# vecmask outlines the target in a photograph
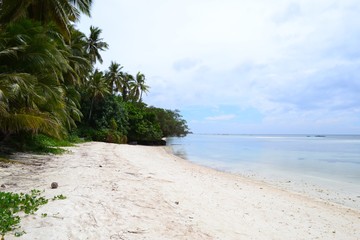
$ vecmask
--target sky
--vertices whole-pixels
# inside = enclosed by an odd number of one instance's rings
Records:
[[[87,35],[91,25],[101,28],[103,38],[109,45],[109,50],[101,54],[105,62],[97,67],[106,71],[112,60],[124,66],[123,70],[134,75],[139,71],[145,74],[150,91],[143,99],[149,105],[170,109],[178,109],[193,133],[260,134],[360,134],[360,16],[360,0],[354,0],[218,0],[94,0],[91,19],[83,16],[77,26]]]

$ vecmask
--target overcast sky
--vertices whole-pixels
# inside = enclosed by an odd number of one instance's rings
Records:
[[[105,70],[113,60],[124,66],[124,70],[134,75],[139,71],[145,74],[147,83],[151,87],[150,92],[143,100],[150,105],[172,109],[179,109],[194,133],[250,133],[360,134],[360,0],[354,0],[180,0],[94,0],[91,19],[83,17],[78,25],[83,32],[88,33],[90,24],[103,30],[102,36],[111,48],[102,54],[105,63],[98,68]]]

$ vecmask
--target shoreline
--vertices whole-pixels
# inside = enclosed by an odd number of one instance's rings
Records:
[[[291,192],[309,197],[315,199],[320,199],[326,202],[330,202],[349,208],[360,211],[360,193],[358,185],[354,183],[348,183],[337,180],[330,179],[319,176],[308,176],[304,177],[298,173],[290,176],[289,174],[279,170],[270,169],[266,169],[266,171],[246,170],[234,170],[230,168],[225,169],[220,167],[212,166],[205,164],[201,164],[186,158],[177,155],[173,153],[176,156],[184,160],[200,166],[229,174],[236,175],[269,185],[282,190]]]
[[[360,211],[334,203],[281,189],[267,183],[242,176],[224,172],[198,165],[173,155],[166,147],[154,147],[121,145],[93,142],[81,144],[77,147],[67,148],[72,152],[58,156],[50,156],[26,155],[39,164],[34,166],[16,164],[6,168],[0,168],[0,183],[8,187],[2,191],[28,191],[34,188],[45,189],[45,196],[50,197],[60,194],[66,195],[67,199],[50,203],[40,208],[36,215],[25,217],[21,224],[26,233],[21,239],[239,239],[360,239]],[[50,184],[53,180],[59,183],[59,189],[50,189]],[[41,213],[46,213],[51,217],[41,218]],[[19,239],[9,235],[5,239]]]
[[[223,169],[219,167],[210,166],[206,164],[200,164],[180,154],[176,154],[173,150],[171,146],[166,146],[166,151],[170,154],[192,164],[227,174],[241,177],[262,184],[268,185],[277,189],[312,199],[315,201],[320,201],[337,205],[340,207],[348,208],[360,212],[360,192],[354,192],[344,191],[343,182],[320,177],[320,175],[316,181],[309,181],[310,178],[316,178],[313,176],[309,177],[305,180],[298,175],[293,176],[284,174],[284,172],[271,170],[271,174],[265,174],[262,172],[251,171],[253,172],[245,171],[241,172],[241,171],[229,169]],[[332,182],[333,185],[326,184],[324,182]],[[280,177],[275,175],[277,174],[283,175]]]
[[[332,170],[333,166],[322,166],[328,171],[320,171],[316,169],[318,165],[311,166],[306,169],[299,168],[295,168],[290,164],[286,167],[286,161],[283,160],[283,167],[274,156],[267,156],[265,161],[264,158],[258,162],[256,158],[249,161],[244,160],[244,156],[240,153],[239,162],[235,157],[235,152],[230,148],[224,153],[220,153],[208,150],[220,159],[213,157],[207,153],[203,153],[196,150],[198,148],[184,147],[192,141],[175,141],[170,143],[169,147],[172,149],[172,154],[195,164],[232,174],[238,175],[258,181],[261,181],[281,189],[309,196],[349,207],[355,209],[360,210],[360,180],[356,179],[358,166],[355,165],[352,172],[342,172],[342,175],[338,173],[334,174],[329,174]],[[200,139],[211,147],[211,143],[207,142],[208,139]],[[271,136],[282,137],[285,135],[273,135]],[[308,138],[304,135],[297,135],[303,138]],[[195,137],[194,146],[198,143]],[[259,137],[264,138],[264,135],[259,135]],[[290,159],[295,157],[288,155]],[[301,164],[300,162],[294,163],[291,164]],[[236,136],[244,136],[242,135],[233,135]],[[231,152],[231,155],[226,152]],[[176,143],[173,145],[171,143]]]

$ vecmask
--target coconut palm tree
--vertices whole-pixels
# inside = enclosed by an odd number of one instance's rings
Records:
[[[35,133],[40,132],[56,137],[60,136],[61,123],[50,114],[39,110],[36,105],[36,101],[40,99],[35,90],[34,77],[25,73],[7,74],[1,73],[0,78],[0,142],[7,140],[11,134],[25,132]]]
[[[39,21],[43,24],[47,24],[51,22],[55,24],[60,32],[69,39],[70,35],[70,29],[71,23],[78,21],[80,17],[80,13],[90,16],[90,9],[92,4],[92,0],[2,0],[0,3],[0,7],[1,11],[0,16],[0,24],[5,24],[16,21],[20,19],[27,18]]]
[[[0,129],[0,141],[7,138],[11,135],[24,132],[34,134],[39,132],[56,137],[63,135],[65,130],[75,126],[75,121],[79,121],[81,117],[79,102],[80,101],[79,86],[84,82],[92,68],[86,51],[87,41],[85,35],[75,29],[71,24],[78,20],[80,12],[90,15],[90,7],[93,0],[0,0]]]
[[[125,73],[124,73],[121,79],[121,82],[119,88],[120,93],[121,91],[122,98],[124,102],[128,101],[131,96],[132,89],[134,82],[134,78],[131,74]]]
[[[66,100],[67,92],[64,88],[65,81],[64,77],[66,73],[73,70],[69,64],[68,57],[70,50],[64,43],[61,36],[49,28],[41,26],[39,23],[26,19],[14,23],[8,24],[0,34],[0,76],[1,80],[0,93],[0,104],[2,113],[0,117],[0,134],[4,137],[8,136],[13,133],[27,132],[34,133],[41,132],[53,136],[60,137],[61,133],[64,133],[66,123],[71,123],[71,118],[76,115],[71,115],[72,110],[67,108]]]
[[[69,64],[72,70],[67,73],[66,79],[68,80],[68,84],[70,84],[78,86],[84,83],[86,79],[91,71],[92,67],[91,63],[88,58],[86,51],[86,47],[87,43],[85,34],[76,29],[72,25],[71,30],[71,38],[69,44],[68,44],[70,52],[69,57],[68,55]]]
[[[94,104],[96,100],[104,98],[105,95],[110,94],[109,88],[105,78],[103,72],[99,71],[96,69],[94,73],[91,75],[89,80],[86,85],[87,95],[90,97],[91,101],[89,113],[88,117],[88,121],[90,122],[92,115]]]
[[[120,87],[123,75],[123,72],[121,71],[123,68],[124,67],[117,63],[112,61],[109,67],[107,72],[106,72],[105,76],[109,84],[109,87],[111,91],[111,93],[114,93]]]
[[[98,60],[101,64],[103,61],[99,51],[103,51],[107,49],[108,49],[108,43],[104,42],[102,38],[100,38],[100,35],[102,31],[100,28],[91,26],[90,29],[90,34],[88,38],[86,38],[87,44],[86,49],[86,53],[87,51],[90,60],[93,64],[97,62]]]
[[[64,91],[65,107],[66,112],[68,113],[65,121],[67,129],[72,129],[70,128],[77,127],[75,121],[80,121],[82,117],[82,114],[80,110],[80,104],[81,96],[79,92],[85,83],[88,78],[92,68],[91,64],[87,57],[85,49],[86,45],[86,36],[81,32],[76,29],[72,26],[71,29],[71,38],[68,45],[69,49],[68,61],[71,68],[64,75],[64,82],[62,83],[62,87]]]
[[[149,86],[145,84],[145,75],[140,72],[139,71],[136,75],[135,80],[133,84],[132,91],[133,89],[132,95],[134,100],[137,101],[142,102],[142,94],[148,92],[150,87]]]

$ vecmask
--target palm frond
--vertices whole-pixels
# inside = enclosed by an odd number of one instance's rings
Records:
[[[0,23],[8,23],[12,21],[15,21],[26,16],[27,14],[27,9],[29,5],[30,5],[32,1],[30,0],[2,0],[1,2],[1,6]]]
[[[23,111],[23,112],[11,114],[1,115],[0,118],[0,130],[4,133],[18,133],[23,131],[28,132],[35,134],[40,132],[57,138],[61,138],[60,137],[62,133],[62,128],[60,123],[50,116],[46,114],[33,112],[29,112]]]
[[[80,11],[88,16],[90,16],[90,11],[92,3],[92,0],[70,0],[70,2],[80,10]]]

